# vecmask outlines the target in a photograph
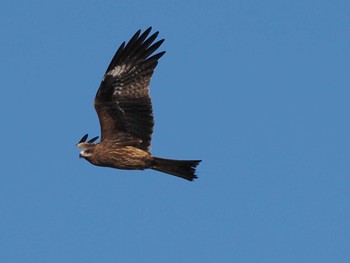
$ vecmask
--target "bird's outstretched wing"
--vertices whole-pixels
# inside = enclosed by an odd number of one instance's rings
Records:
[[[127,44],[124,43],[120,46],[107,69],[95,98],[94,105],[99,118],[101,129],[101,142],[106,141],[111,141],[123,145],[132,145],[149,152],[154,123],[151,99],[149,93],[149,86],[151,77],[158,63],[158,59],[165,53],[164,51],[151,56],[160,46],[163,43],[164,39],[154,42],[158,35],[158,31],[148,37],[151,27],[141,34],[141,30],[137,31]]]

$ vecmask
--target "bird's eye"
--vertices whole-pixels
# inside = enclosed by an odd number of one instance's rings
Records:
[[[92,153],[92,150],[85,150],[85,153],[89,154]]]

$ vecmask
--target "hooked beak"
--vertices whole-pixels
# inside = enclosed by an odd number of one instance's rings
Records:
[[[80,152],[79,154],[79,158],[83,158],[82,154]]]

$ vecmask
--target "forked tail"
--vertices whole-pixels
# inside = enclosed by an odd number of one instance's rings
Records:
[[[178,160],[166,159],[155,157],[153,157],[153,165],[152,169],[169,174],[180,177],[187,180],[192,181],[197,178],[198,178],[196,174],[195,175],[196,168],[201,161],[202,160]]]

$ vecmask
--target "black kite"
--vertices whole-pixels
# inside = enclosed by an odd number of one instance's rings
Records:
[[[152,169],[180,177],[190,181],[196,178],[195,169],[201,160],[174,160],[155,157],[150,154],[151,137],[154,125],[152,105],[149,90],[150,80],[160,57],[164,55],[165,51],[152,55],[161,45],[165,39],[154,42],[159,32],[155,33],[148,37],[151,27],[141,34],[141,30],[137,31],[128,43],[123,42],[114,56],[108,67],[95,97],[94,104],[99,118],[101,131],[101,143],[94,143],[98,136],[86,142],[88,135],[84,136],[76,146],[82,148],[80,155],[94,165],[131,170],[137,170]]]

